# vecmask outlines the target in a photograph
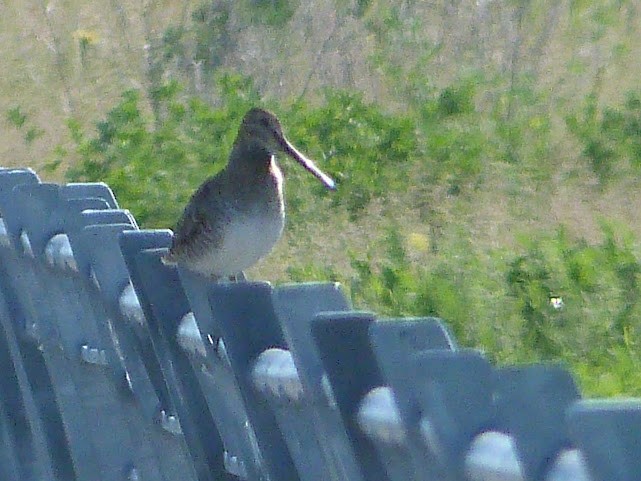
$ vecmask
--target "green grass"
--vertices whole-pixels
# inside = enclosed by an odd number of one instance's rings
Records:
[[[519,225],[516,215],[533,217],[532,199],[542,200],[551,192],[536,185],[551,181],[549,149],[544,139],[536,139],[543,148],[528,142],[533,131],[549,139],[551,131],[539,118],[530,130],[517,125],[506,140],[502,117],[488,118],[473,107],[473,85],[455,84],[426,97],[422,108],[394,114],[352,92],[328,89],[320,107],[297,102],[275,106],[291,126],[287,134],[300,148],[320,160],[321,166],[339,180],[339,190],[331,195],[302,170],[287,164],[289,236],[274,258],[281,262],[281,275],[264,265],[259,274],[277,280],[334,280],[342,282],[355,305],[388,316],[437,316],[445,319],[462,345],[482,348],[500,364],[560,359],[575,369],[590,394],[639,393],[633,368],[640,359],[634,348],[640,335],[641,293],[638,243],[633,232],[616,221],[599,222],[599,241],[584,239],[557,222],[554,227]],[[66,175],[72,181],[105,180],[144,226],[170,226],[206,172],[213,173],[223,165],[241,117],[250,106],[261,102],[251,80],[227,73],[217,79],[222,101],[215,109],[194,98],[185,98],[175,83],[157,91],[156,102],[163,114],[159,120],[142,111],[140,93],[131,90],[90,133],[71,123],[75,148],[64,155],[75,160]],[[475,223],[488,214],[479,211],[477,203],[489,193],[508,202],[511,237],[478,232]],[[621,145],[635,145],[633,128],[610,130],[610,124],[599,123],[591,129],[607,140],[614,135]],[[631,101],[605,110],[603,116],[635,119],[629,112],[637,103]],[[500,172],[502,192],[490,192]],[[484,121],[493,124],[484,135],[480,126]],[[25,124],[18,112],[12,112],[17,124]],[[507,149],[518,155],[501,160]],[[532,163],[534,154],[545,156],[537,159],[539,170]],[[527,197],[523,190],[535,187]],[[531,125],[533,116],[523,116]]]

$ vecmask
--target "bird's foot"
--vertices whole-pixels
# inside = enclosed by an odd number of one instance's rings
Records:
[[[161,257],[161,261],[163,265],[171,267],[173,267],[177,266],[177,263],[175,259],[168,253]]]
[[[246,282],[247,278],[244,272],[240,270],[240,272],[234,275],[230,276],[228,278],[230,282]]]

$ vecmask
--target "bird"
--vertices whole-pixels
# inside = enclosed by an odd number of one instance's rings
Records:
[[[336,182],[317,167],[313,161],[301,153],[287,140],[277,117],[272,113],[261,108],[254,107],[247,112],[243,118],[226,165],[219,173],[207,179],[193,194],[175,228],[171,247],[163,260],[167,264],[178,264],[213,280],[244,278],[244,270],[252,266],[269,253],[282,235],[285,221],[285,208],[283,194],[283,174],[276,161],[276,154],[285,154],[297,161],[330,190],[336,190]]]

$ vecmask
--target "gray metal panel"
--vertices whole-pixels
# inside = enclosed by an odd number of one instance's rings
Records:
[[[638,481],[641,477],[641,400],[637,399],[627,400],[594,400],[578,402],[570,409],[568,419],[573,440],[583,452],[593,481]]]
[[[369,327],[375,320],[375,316],[370,312],[344,312],[322,313],[316,316],[312,325],[312,331],[327,377],[326,395],[337,407],[364,477],[368,481],[385,481],[390,479],[379,456],[375,445],[363,432],[358,424],[358,411],[362,398],[373,389],[383,385],[383,377],[377,364],[369,339]]]
[[[49,451],[47,437],[31,387],[28,376],[34,374],[27,372],[35,360],[31,358],[24,363],[19,342],[15,335],[12,316],[4,297],[4,290],[0,288],[0,363],[2,374],[0,378],[0,397],[11,422],[8,427],[8,435],[15,446],[15,462],[19,464],[19,481],[39,481],[43,479],[64,479],[63,473],[70,473],[70,459],[54,459],[55,455]],[[2,271],[0,284],[7,281]],[[59,438],[56,440],[64,446],[64,439]],[[65,464],[68,469],[61,468]]]
[[[307,418],[313,420],[313,433],[318,437],[319,453],[324,458],[325,466],[323,473],[327,479],[345,481],[358,481],[364,478],[337,407],[328,401],[325,387],[327,378],[325,374],[319,352],[315,344],[312,333],[312,321],[317,313],[331,311],[335,312],[349,310],[350,306],[337,283],[304,283],[281,285],[273,291],[274,306],[296,367],[297,379],[304,393],[304,398],[291,414]],[[289,404],[280,402],[276,407],[281,412],[280,416],[288,416]],[[305,424],[301,423],[299,429],[305,429]]]
[[[240,477],[250,479],[271,479],[268,467],[264,465],[262,453],[258,445],[254,428],[250,421],[244,401],[222,340],[222,331],[219,326],[211,322],[211,308],[208,298],[207,281],[188,272],[181,272],[181,282],[199,329],[203,335],[206,357],[201,357],[192,352],[190,356],[202,388],[228,454],[228,460],[233,461],[228,469]],[[207,330],[199,323],[199,319],[205,319]]]
[[[563,367],[554,363],[505,367],[497,370],[496,379],[495,399],[497,406],[498,423],[514,438],[519,460],[527,477],[534,479],[542,478],[549,469],[558,452],[571,446],[566,423],[566,411],[580,396],[577,386],[569,372]]]
[[[140,331],[145,332],[151,341],[158,365],[162,372],[168,398],[162,407],[170,414],[177,414],[193,464],[197,479],[204,481],[224,478],[223,450],[217,429],[186,353],[182,352],[176,338],[176,322],[190,309],[181,287],[175,270],[161,264],[158,254],[158,249],[167,246],[171,239],[171,233],[167,231],[124,231],[120,237],[120,244],[134,286],[138,295],[146,320]]]
[[[294,481],[300,479],[285,440],[272,411],[268,409],[263,399],[256,396],[256,391],[251,379],[253,363],[264,350],[274,347],[286,349],[286,345],[273,308],[270,284],[246,282],[214,284],[201,277],[186,271],[180,271],[182,281],[191,304],[200,330],[205,338],[215,338],[217,332],[222,334],[232,370],[250,422],[254,430],[264,465],[272,481],[283,479]],[[198,292],[206,294],[207,304],[200,313],[196,309],[190,293],[196,294],[202,300]]]

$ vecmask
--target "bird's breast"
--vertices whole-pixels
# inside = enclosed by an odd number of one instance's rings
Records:
[[[202,270],[207,270],[219,276],[230,276],[250,267],[263,257],[270,252],[282,234],[284,225],[284,215],[272,215],[268,216],[264,215],[250,215],[234,216],[225,227],[221,245],[216,249],[208,251],[199,261],[204,266]]]
[[[272,156],[270,161],[270,165],[269,170],[270,176],[280,196],[282,197],[283,185],[283,179],[284,179],[282,171],[278,165],[274,156]]]
[[[282,235],[285,219],[284,204],[282,192],[283,176],[277,164],[272,160],[267,174],[260,178],[258,182],[246,183],[242,189],[235,191],[230,195],[217,198],[216,219],[211,228],[217,231],[217,241],[190,258],[187,263],[192,270],[215,277],[224,277],[234,275],[252,266],[271,251],[273,247]]]

